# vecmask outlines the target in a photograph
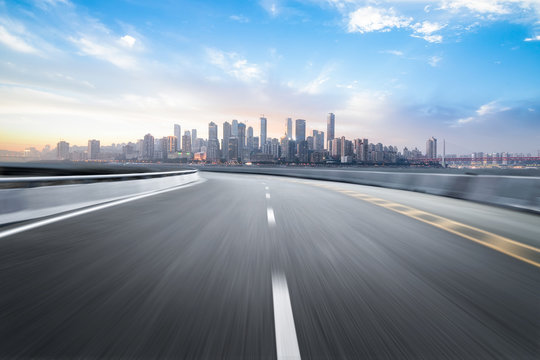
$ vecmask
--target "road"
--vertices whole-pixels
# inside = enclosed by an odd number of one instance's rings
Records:
[[[458,200],[417,193],[348,184],[267,176],[201,173],[206,182],[92,212],[0,238],[0,358],[287,358],[365,358],[460,359],[501,358],[524,359],[540,358],[540,256],[540,216]]]

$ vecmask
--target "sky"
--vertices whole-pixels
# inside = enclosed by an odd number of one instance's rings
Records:
[[[181,124],[182,131],[196,128],[200,137],[208,137],[208,122],[217,122],[220,135],[223,122],[238,118],[259,133],[259,117],[264,114],[268,119],[268,136],[282,137],[287,117],[306,119],[309,134],[314,129],[326,131],[326,113],[336,114],[336,136],[368,138],[370,142],[424,150],[426,138],[446,139],[447,153],[467,154],[474,151],[534,153],[540,150],[540,0],[477,0],[403,1],[323,0],[195,1],[94,0],[81,2],[68,0],[0,1],[0,149],[17,150],[57,143],[61,138],[73,145],[83,145],[94,138],[105,144],[135,141],[149,132],[156,137],[173,135],[173,123]]]

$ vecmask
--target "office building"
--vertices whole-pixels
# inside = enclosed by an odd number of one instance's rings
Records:
[[[237,130],[238,143],[239,153],[242,154],[246,146],[246,125],[243,123],[238,123],[236,132]]]
[[[238,120],[234,119],[232,121],[231,132],[231,136],[236,137],[238,137]]]
[[[229,161],[234,162],[235,162],[239,161],[239,151],[238,138],[236,137],[230,137],[228,140],[228,157]]]
[[[70,159],[69,158],[69,143],[68,143],[65,141],[61,141],[57,143],[57,159],[62,160]]]
[[[182,152],[186,154],[190,154],[192,151],[191,141],[193,134],[188,131],[185,131],[184,135],[182,137]]]
[[[181,149],[181,138],[182,134],[181,131],[181,127],[179,124],[175,124],[174,127],[174,135],[177,139],[176,147],[176,151],[179,152]]]
[[[295,124],[295,139],[297,143],[301,142],[306,140],[306,121],[302,119],[296,119]]]
[[[267,118],[265,117],[260,117],[260,146],[262,150],[262,148],[266,142],[267,136]]]
[[[88,141],[88,151],[87,149],[88,155],[88,159],[93,160],[99,159],[100,151],[100,141],[98,140],[93,139]]]
[[[167,139],[167,151],[168,153],[177,152],[178,144],[178,140],[176,136],[168,136]]]
[[[192,129],[191,132],[191,147],[193,147],[193,143],[194,145],[197,138],[197,131],[196,129]]]
[[[293,139],[292,128],[292,118],[287,118],[286,121],[286,136],[289,140]]]
[[[251,126],[247,128],[247,132],[246,147],[249,152],[253,151],[255,147],[254,148],[253,133],[253,129]]]
[[[229,160],[229,150],[228,152],[229,144],[229,139],[231,136],[231,124],[226,121],[223,124],[223,128],[222,149],[222,155],[225,160]]]
[[[154,137],[150,134],[146,134],[143,139],[142,147],[142,151],[141,152],[143,160],[152,160],[154,156]]]
[[[426,158],[430,159],[434,159],[437,158],[437,139],[433,137],[430,137],[426,142]]]
[[[329,113],[327,116],[327,139],[326,143],[328,147],[329,146],[328,143],[334,139],[335,135],[335,116],[333,113]]]

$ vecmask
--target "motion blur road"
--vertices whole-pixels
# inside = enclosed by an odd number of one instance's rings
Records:
[[[266,176],[200,173],[205,182],[49,224],[0,239],[0,358],[108,358],[283,358],[282,354],[307,358],[471,358],[498,358],[529,359],[540,358],[540,216],[458,200],[404,191],[337,183]]]

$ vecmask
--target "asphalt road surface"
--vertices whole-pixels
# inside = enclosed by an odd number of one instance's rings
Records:
[[[202,173],[205,182],[81,215],[12,235],[0,238],[0,358],[257,358],[444,359],[540,359],[540,216],[436,196],[356,185],[265,176]]]

